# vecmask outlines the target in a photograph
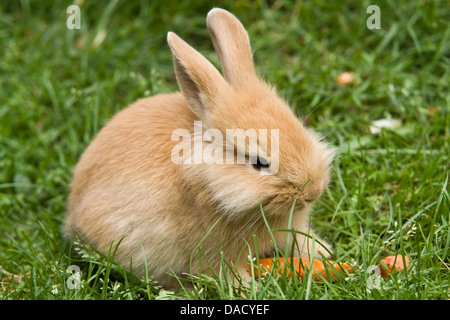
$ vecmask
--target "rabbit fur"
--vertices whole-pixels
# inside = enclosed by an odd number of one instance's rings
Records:
[[[144,98],[116,114],[98,134],[82,155],[75,167],[64,228],[69,237],[74,237],[77,232],[99,251],[107,254],[112,246],[122,240],[114,257],[117,262],[132,269],[138,275],[143,275],[145,264],[150,275],[164,287],[173,288],[179,286],[174,274],[218,271],[226,260],[243,277],[248,276],[246,262],[250,251],[255,254],[254,238],[257,242],[258,255],[267,256],[273,252],[274,244],[268,229],[285,229],[288,225],[291,207],[295,204],[290,227],[304,233],[314,234],[309,227],[309,216],[313,202],[319,198],[328,184],[334,152],[317,134],[302,124],[272,86],[265,83],[255,72],[248,34],[238,19],[227,11],[216,7],[207,14],[207,26],[222,67],[223,76],[205,57],[172,32],[168,33],[167,40],[173,55],[175,74],[181,92]],[[213,128],[225,134],[227,129],[277,129],[279,133],[277,173],[270,174],[272,164],[263,168],[247,163],[174,163],[171,157],[172,151],[179,141],[173,141],[172,133],[180,128],[193,134],[195,121],[201,121],[203,131]],[[289,237],[296,245],[298,255],[309,255],[314,246],[314,254],[330,257],[330,246],[318,237],[319,243],[302,234]],[[285,248],[286,232],[274,232],[277,247]],[[194,136],[193,143],[200,143],[201,148],[207,148],[212,142]],[[260,153],[270,154],[272,143]],[[247,154],[249,149],[246,145],[240,152]],[[185,153],[185,160],[193,155]],[[269,174],[260,174],[263,169]]]

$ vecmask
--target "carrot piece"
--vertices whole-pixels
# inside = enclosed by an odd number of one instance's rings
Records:
[[[403,256],[399,254],[400,255],[392,256],[388,256],[382,259],[381,260],[379,264],[380,266],[380,272],[381,276],[385,278],[389,276],[389,274],[402,271],[406,269],[410,266],[409,258],[407,256]]]
[[[293,258],[292,263],[290,258],[286,260],[280,257],[278,261],[273,258],[265,258],[260,260],[260,269],[256,268],[255,273],[258,278],[261,274],[261,272],[269,272],[273,268],[275,272],[280,272],[284,274],[288,277],[292,277],[293,266],[295,269],[295,274],[300,277],[304,277],[305,273],[311,270],[311,262],[309,258]],[[332,281],[338,277],[338,273],[343,273],[345,269],[349,273],[353,273],[351,266],[345,263],[335,263],[332,261],[326,261],[325,263],[317,259],[313,259],[312,264],[312,277],[317,281],[328,280],[329,275]]]
[[[336,81],[337,83],[342,85],[344,84],[348,84],[352,83],[354,79],[353,74],[354,73],[349,72],[345,72],[341,74],[336,78]]]

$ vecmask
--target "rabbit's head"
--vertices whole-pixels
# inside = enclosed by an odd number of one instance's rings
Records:
[[[204,197],[232,219],[260,209],[260,203],[267,215],[276,215],[288,213],[295,199],[297,208],[302,208],[319,198],[329,182],[329,172],[334,152],[312,131],[304,127],[285,102],[277,94],[274,88],[263,81],[255,72],[248,35],[239,20],[229,12],[221,9],[212,9],[207,16],[207,25],[222,67],[223,77],[219,72],[207,59],[172,32],[168,33],[168,42],[173,54],[176,77],[182,93],[187,103],[201,124],[202,136],[195,138],[201,140],[203,152],[203,160],[185,167],[195,186],[202,185],[209,192]],[[217,162],[207,157],[216,157]],[[210,152],[213,148],[217,152]]]

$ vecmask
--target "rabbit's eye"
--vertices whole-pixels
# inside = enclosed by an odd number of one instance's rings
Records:
[[[256,163],[252,164],[253,166],[256,170],[261,170],[263,168],[269,168],[270,166],[270,165],[266,159],[257,157],[259,158],[256,159]]]

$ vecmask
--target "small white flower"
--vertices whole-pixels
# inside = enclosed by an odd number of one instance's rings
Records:
[[[57,285],[52,285],[52,289],[51,292],[53,295],[57,295],[59,292]]]

